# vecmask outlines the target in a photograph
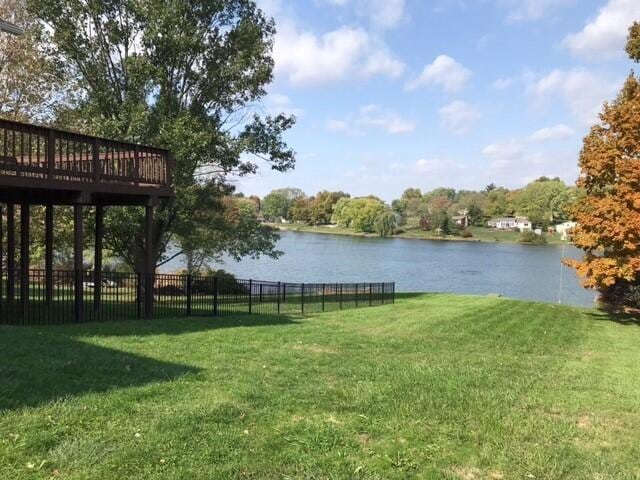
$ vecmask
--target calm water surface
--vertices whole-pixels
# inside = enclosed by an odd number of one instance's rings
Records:
[[[296,232],[280,232],[281,238],[277,248],[286,253],[278,260],[266,258],[237,262],[227,259],[223,265],[215,265],[243,278],[297,282],[346,282],[395,281],[398,291],[425,292],[448,292],[478,294],[498,293],[508,297],[557,303],[562,297],[562,303],[585,306],[593,306],[595,293],[582,289],[573,270],[561,266],[562,246],[536,246],[513,244],[370,238]],[[564,250],[564,257],[579,258],[581,251],[567,245]]]

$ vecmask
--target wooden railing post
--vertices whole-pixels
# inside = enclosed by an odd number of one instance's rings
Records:
[[[99,151],[99,146],[98,139],[94,137],[92,144],[92,155],[93,173],[94,181],[98,184],[100,181],[101,173],[101,169]]]
[[[139,147],[140,146],[136,145],[134,151],[134,168],[133,175],[134,183],[137,187],[139,185],[140,177],[140,162]]]
[[[49,130],[48,134],[47,145],[47,159],[46,157],[47,165],[47,175],[50,180],[54,179],[55,173],[55,166],[56,136],[54,130]]]

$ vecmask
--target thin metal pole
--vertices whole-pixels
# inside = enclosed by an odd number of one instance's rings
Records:
[[[279,281],[277,285],[277,313],[280,314],[280,294],[281,282]]]
[[[305,285],[303,282],[301,285],[301,313],[304,314],[304,299]]]
[[[249,313],[252,313],[252,302],[253,288],[252,281],[250,278],[249,283],[249,306],[248,304],[249,309]]]
[[[193,278],[191,274],[189,274],[186,279],[187,283],[187,316],[191,316],[192,312],[192,290]]]
[[[214,310],[214,316],[218,316],[218,277],[216,276],[213,281],[214,283],[214,306],[213,304]]]
[[[322,287],[322,312],[326,311],[325,310],[325,285],[323,282]]]
[[[343,307],[343,286],[344,285],[340,284],[339,289],[339,307],[341,311]]]
[[[372,283],[369,283],[369,306],[372,306]]]

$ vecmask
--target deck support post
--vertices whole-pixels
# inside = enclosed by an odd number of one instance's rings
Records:
[[[28,203],[24,202],[21,203],[20,216],[20,235],[21,239],[20,246],[20,289],[21,311],[23,319],[26,318],[28,312],[29,296],[29,273],[30,259],[29,254],[30,234],[30,207]]]
[[[0,205],[0,303],[2,303],[4,289],[3,285],[4,269],[4,261],[3,263],[4,249],[3,242],[4,240],[3,211],[2,207]]]
[[[15,262],[16,258],[15,243],[15,205],[12,203],[8,203],[7,206],[7,299],[9,303],[13,302],[15,297]]]
[[[79,202],[73,205],[74,211],[74,319],[76,323],[84,322],[83,274],[83,206]]]
[[[52,305],[53,297],[53,225],[54,215],[53,204],[47,204],[45,207],[45,299],[48,306]]]
[[[93,300],[95,312],[99,311],[101,305],[102,293],[102,269],[103,265],[102,256],[103,245],[104,225],[104,207],[101,205],[96,205],[95,218],[94,269],[94,296]]]
[[[153,206],[149,204],[145,206],[145,270],[144,274],[145,282],[144,295],[145,317],[151,319],[153,315],[153,291],[155,267],[153,259]]]

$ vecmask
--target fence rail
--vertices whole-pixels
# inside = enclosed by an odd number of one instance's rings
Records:
[[[195,275],[154,274],[149,283],[138,273],[103,272],[97,277],[93,271],[43,270],[30,270],[23,279],[19,269],[0,275],[0,324],[14,324],[23,325],[71,323],[78,317],[88,321],[126,320],[144,317],[145,310],[143,289],[146,284],[153,285],[153,300],[152,319],[183,316],[219,316],[236,313],[269,315],[314,313],[380,305],[395,302],[395,283],[295,283],[262,281]],[[81,293],[75,289],[77,274],[81,279]],[[82,309],[82,315],[77,315],[77,309]],[[99,278],[99,286],[94,282]]]

